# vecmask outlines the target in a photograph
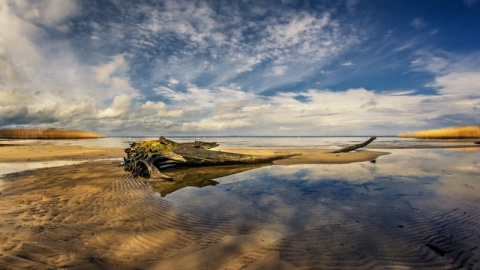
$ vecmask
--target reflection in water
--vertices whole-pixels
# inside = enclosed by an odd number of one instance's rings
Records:
[[[180,211],[204,217],[210,228],[230,234],[249,234],[263,229],[280,233],[284,236],[267,249],[277,251],[280,259],[301,268],[371,268],[396,267],[445,269],[458,268],[472,269],[480,267],[480,182],[480,152],[455,152],[439,149],[423,149],[419,150],[394,150],[392,155],[380,157],[376,163],[367,162],[348,164],[273,166],[247,171],[251,168],[219,172],[219,168],[200,174],[198,168],[191,168],[187,178],[193,183],[220,183],[203,189],[185,188],[180,190],[172,184],[172,190],[178,190],[167,197]],[[223,174],[229,176],[218,178]]]
[[[239,165],[217,166],[186,167],[172,167],[161,170],[173,178],[172,181],[161,180],[159,181],[150,181],[150,184],[156,192],[160,193],[163,198],[166,195],[186,187],[195,187],[199,188],[209,186],[213,186],[219,184],[214,179],[250,170],[262,167],[268,166],[269,164],[262,163],[264,164],[247,164]]]

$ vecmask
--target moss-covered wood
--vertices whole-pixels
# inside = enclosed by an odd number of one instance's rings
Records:
[[[221,165],[250,164],[267,163],[276,160],[290,157],[294,155],[272,155],[268,156],[252,155],[248,155],[208,150],[219,145],[215,142],[207,142],[197,141],[190,143],[178,143],[161,137],[157,140],[149,140],[131,144],[130,148],[125,149],[127,156],[124,160],[123,164],[125,171],[131,172],[134,177],[139,176],[147,178],[164,179],[171,179],[173,178],[160,172],[161,169],[171,166],[202,166]]]

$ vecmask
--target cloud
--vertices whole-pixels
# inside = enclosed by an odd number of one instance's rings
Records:
[[[221,131],[225,130],[232,129],[247,127],[251,127],[252,123],[246,119],[240,119],[238,118],[234,119],[230,119],[227,121],[214,118],[208,119],[203,119],[197,122],[186,122],[181,124],[179,130],[185,132],[185,131],[189,132],[196,131]]]
[[[479,1],[477,0],[463,0],[464,3],[469,7],[470,7],[477,3]]]
[[[127,92],[134,93],[136,92],[130,84],[130,79],[128,73],[129,67],[124,58],[123,54],[113,56],[109,62],[92,67],[97,82],[101,84],[108,89],[110,93],[123,93]]]
[[[141,106],[141,110],[149,114],[150,112],[154,112],[156,117],[173,118],[178,118],[184,116],[184,112],[185,113],[183,109],[173,110],[168,110],[166,104],[162,102],[157,102],[147,101],[146,103]]]
[[[93,67],[94,73],[95,71],[96,80],[101,83],[109,83],[114,73],[123,68],[124,68],[125,62],[123,55],[117,55],[113,57],[111,61],[102,65]]]
[[[14,7],[16,13],[21,16],[25,20],[33,22],[50,26],[55,26],[62,22],[66,19],[74,15],[78,14],[80,10],[79,6],[75,0],[40,0],[34,1],[22,0],[8,1],[10,6]]]
[[[76,1],[39,0],[34,2],[17,0],[19,1],[0,1],[0,31],[3,35],[0,39],[0,105],[2,105],[2,125],[19,124],[29,124],[81,129],[92,126],[92,117],[111,117],[122,114],[122,105],[127,107],[131,100],[125,96],[136,97],[136,90],[130,84],[129,65],[124,54],[115,54],[111,56],[95,57],[95,60],[82,58],[78,45],[62,37],[70,37],[71,19],[81,15],[81,8]],[[113,100],[112,107],[102,110],[103,103]]]
[[[350,12],[354,12],[356,8],[356,7],[360,1],[361,0],[347,0],[346,3],[346,5]]]
[[[90,2],[84,6],[77,1],[45,0],[33,1],[0,1],[0,107],[1,125],[28,124],[84,129],[131,132],[214,133],[256,135],[260,134],[309,135],[361,135],[370,129],[390,135],[411,127],[440,126],[444,123],[478,121],[479,52],[454,53],[427,46],[423,37],[411,33],[435,24],[421,17],[415,18],[401,28],[408,28],[408,38],[400,40],[402,29],[375,29],[364,24],[370,19],[356,0],[344,1],[342,6],[319,2],[312,8],[288,4],[273,5],[262,1],[240,4],[236,2],[169,0],[158,2],[154,9],[150,4],[125,1]],[[423,85],[395,87],[393,81],[385,90],[382,86],[383,75],[392,74],[420,80]],[[373,88],[364,83],[373,73],[378,84]],[[389,34],[379,42],[375,38],[375,30]],[[435,94],[422,94],[423,88],[432,88]],[[107,17],[103,15],[107,4],[111,5]],[[447,31],[439,26],[438,38]],[[371,41],[382,44],[369,47]]]
[[[414,27],[416,29],[422,29],[426,27],[427,25],[427,24],[423,18],[419,17],[418,17],[414,19],[410,22],[410,26]]]
[[[415,90],[375,91],[362,88],[339,91],[312,89],[307,91],[279,93],[265,98],[255,94],[248,94],[236,88],[223,87],[208,90],[191,85],[186,92],[176,92],[170,98],[171,104],[147,102],[141,108],[160,112],[157,116],[169,117],[168,112],[173,109],[182,109],[184,113],[183,117],[171,123],[169,130],[188,133],[203,132],[223,132],[248,135],[252,134],[262,134],[273,135],[277,132],[287,135],[365,135],[365,131],[374,131],[381,135],[396,134],[405,130],[427,125],[434,127],[451,124],[454,112],[465,115],[463,123],[458,116],[455,120],[457,124],[468,124],[467,121],[478,118],[465,117],[474,114],[476,109],[480,107],[478,97],[472,99],[472,95],[477,91],[475,74],[451,74],[444,77],[437,77],[436,86],[440,89],[439,94],[425,95],[418,94]],[[352,127],[363,127],[359,129],[352,129]],[[471,91],[467,91],[471,87]]]
[[[429,84],[429,86],[439,88],[438,92],[443,95],[459,95],[466,96],[473,95],[480,99],[480,72],[463,72],[459,73],[455,72],[447,75],[437,77],[433,83]]]
[[[110,107],[104,110],[97,114],[98,119],[99,118],[111,118],[120,116],[126,113],[127,112],[130,105],[130,101],[131,101],[130,97],[125,94],[121,94],[121,95],[115,97]]]
[[[251,81],[257,85],[256,91],[260,92],[277,84],[272,78],[290,74],[278,81],[279,85],[295,77],[298,79],[309,75],[314,72],[310,65],[319,68],[328,64],[334,57],[359,41],[359,31],[355,31],[356,26],[347,21],[341,21],[335,17],[335,10],[326,8],[321,11],[312,10],[299,12],[286,6],[270,5],[259,3],[254,6],[259,10],[263,10],[262,17],[255,13],[247,12],[234,5],[219,10],[217,5],[193,1],[176,1],[172,3],[167,1],[162,9],[146,12],[147,20],[140,25],[142,35],[134,38],[136,43],[153,44],[169,53],[157,57],[151,78],[156,81],[168,81],[170,77],[182,82],[212,87],[241,82],[242,76],[249,76]],[[164,46],[169,43],[158,42],[163,39],[178,45],[174,50]],[[281,17],[273,14],[282,13]]]
[[[1,106],[0,109],[0,125],[22,124],[25,124],[28,116],[28,111],[26,107],[12,106]]]

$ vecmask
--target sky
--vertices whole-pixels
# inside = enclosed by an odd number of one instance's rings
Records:
[[[225,0],[199,1],[190,0],[138,1],[104,0],[0,0],[0,128],[21,126],[88,130],[110,136],[211,135],[279,136],[394,135],[402,132],[462,125],[480,125],[480,0],[281,0],[272,1],[254,0],[237,1]]]

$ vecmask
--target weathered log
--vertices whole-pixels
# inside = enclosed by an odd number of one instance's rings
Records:
[[[166,166],[170,166],[174,165],[181,166],[201,166],[222,165],[245,164],[253,164],[264,163],[293,156],[294,155],[271,155],[267,156],[253,155],[247,155],[207,150],[219,145],[215,142],[211,143],[207,142],[196,141],[192,143],[178,143],[161,137],[157,140],[144,141],[137,143],[132,143],[130,147],[124,150],[127,156],[124,160],[123,166],[125,171],[131,172],[134,177],[140,176],[145,178],[166,179],[172,179],[159,171]]]
[[[356,149],[361,148],[366,146],[372,142],[376,139],[376,136],[372,136],[370,139],[362,143],[350,146],[345,147],[338,150],[331,152],[334,153],[343,153],[352,151]]]

